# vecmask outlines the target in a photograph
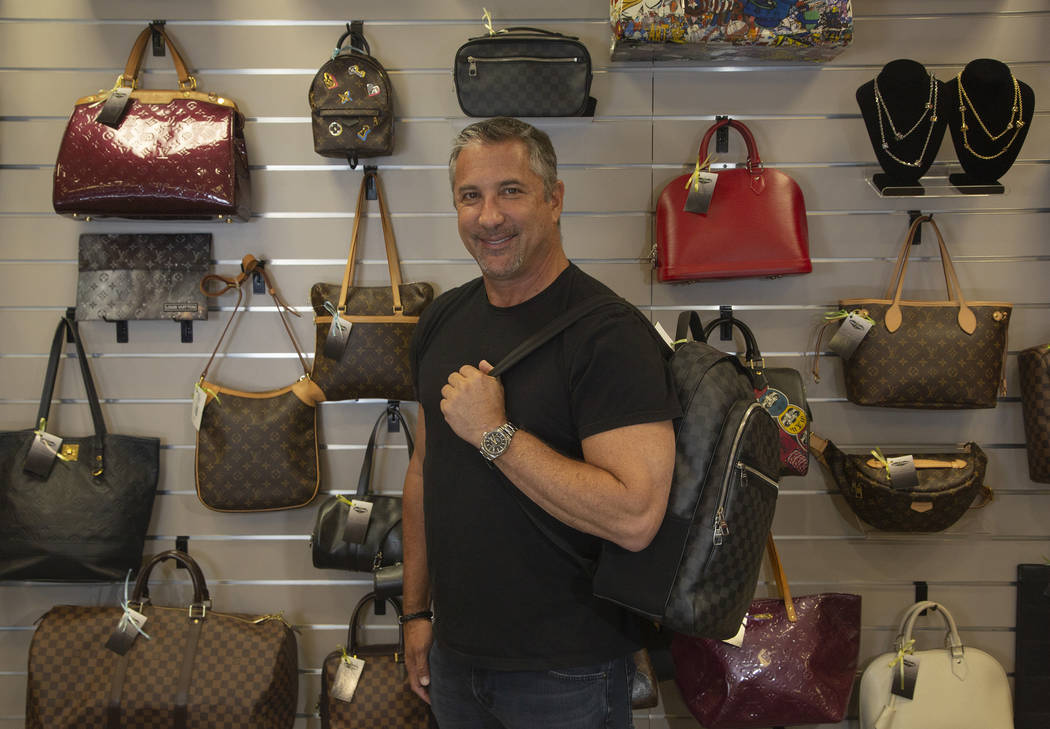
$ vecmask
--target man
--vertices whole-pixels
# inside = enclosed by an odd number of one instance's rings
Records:
[[[594,598],[586,572],[536,526],[538,519],[586,558],[597,557],[602,539],[639,551],[653,539],[665,512],[674,459],[673,420],[680,412],[665,360],[643,317],[623,307],[588,315],[497,379],[486,374],[499,359],[554,316],[586,298],[610,290],[569,262],[562,247],[560,224],[564,187],[556,174],[556,155],[546,134],[516,119],[498,118],[472,124],[458,135],[449,164],[460,237],[480,268],[482,277],[443,294],[425,311],[413,343],[413,366],[420,403],[416,447],[404,484],[404,624],[409,680],[414,691],[431,703],[441,729],[504,727],[508,729],[630,727],[631,654],[637,647],[636,619],[612,603]]]

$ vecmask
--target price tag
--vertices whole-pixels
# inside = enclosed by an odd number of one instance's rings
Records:
[[[343,540],[348,543],[360,544],[364,542],[370,520],[373,504],[367,501],[359,500],[349,500],[342,497],[342,501],[348,504],[347,515],[344,529]]]
[[[199,431],[204,409],[207,403],[207,393],[205,389],[201,387],[200,382],[195,383],[191,411],[191,421],[195,429]]]
[[[37,430],[23,464],[23,470],[27,473],[38,476],[45,479],[49,477],[62,444],[62,438],[41,430]]]
[[[745,615],[736,634],[732,638],[724,639],[722,642],[739,648],[743,646],[747,623],[748,623],[748,616]]]
[[[674,341],[670,335],[666,331],[662,326],[660,322],[655,322],[654,327],[661,339],[666,343],[669,348],[674,349]]]
[[[124,613],[121,617],[116,628],[104,646],[119,655],[125,655],[128,651],[140,633],[147,620],[146,616],[126,606]]]
[[[346,702],[352,701],[355,692],[365,665],[364,661],[354,656],[344,655],[339,664],[330,693],[335,699]]]
[[[892,667],[893,674],[891,685],[891,692],[906,699],[913,699],[919,666],[919,658],[913,655],[901,656],[901,664]]]
[[[873,325],[872,321],[863,317],[856,312],[851,312],[829,342],[829,348],[845,360],[850,358]]]
[[[130,96],[132,89],[128,87],[119,87],[112,90],[95,119],[96,122],[103,124],[115,129],[119,128],[127,108],[130,102]]]
[[[347,346],[353,322],[348,321],[342,317],[336,307],[330,301],[325,301],[324,306],[332,318],[330,328],[325,340],[323,354],[330,359],[340,360]]]
[[[687,197],[684,207],[685,212],[701,214],[707,213],[717,183],[718,175],[713,172],[697,172],[690,178]]]
[[[888,458],[887,462],[889,466],[889,476],[891,485],[894,489],[905,490],[911,490],[919,486],[919,481],[914,459],[912,455],[906,455],[897,457]]]

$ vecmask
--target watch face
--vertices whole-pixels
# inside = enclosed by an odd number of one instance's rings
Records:
[[[485,434],[483,441],[484,450],[489,454],[495,456],[500,454],[509,446],[509,439],[505,433],[500,430],[494,430]]]

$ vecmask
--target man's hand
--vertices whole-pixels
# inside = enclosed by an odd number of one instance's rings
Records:
[[[426,702],[430,704],[429,691],[430,680],[429,659],[430,648],[433,642],[433,626],[429,620],[419,619],[408,621],[403,627],[406,654],[405,660],[410,688]]]
[[[448,377],[448,383],[441,389],[442,399],[440,408],[448,424],[459,437],[475,447],[479,447],[484,433],[493,430],[507,422],[505,410],[505,397],[503,387],[499,380],[486,374],[494,367],[483,359],[477,368],[466,364]]]

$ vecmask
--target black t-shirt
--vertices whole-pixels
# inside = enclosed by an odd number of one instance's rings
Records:
[[[585,299],[611,290],[572,264],[546,289],[521,305],[503,308],[490,305],[480,278],[443,294],[424,313],[413,340],[412,356],[417,392],[426,416],[426,456],[423,468],[427,555],[436,617],[434,634],[444,647],[482,668],[538,670],[592,663],[633,652],[638,646],[635,617],[609,602],[593,597],[589,576],[534,525],[511,490],[516,487],[478,453],[478,445],[465,442],[450,429],[440,410],[441,390],[450,374],[466,363],[476,367],[483,358],[494,365],[510,350],[558,314]],[[567,456],[582,460],[581,439],[622,426],[674,419],[681,414],[669,370],[645,319],[627,308],[605,308],[582,319],[503,374],[508,420]],[[601,540],[566,526],[529,501],[533,514],[585,556],[597,557]]]

